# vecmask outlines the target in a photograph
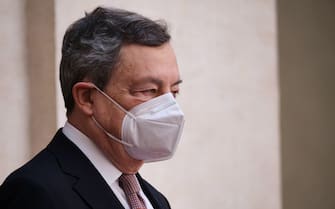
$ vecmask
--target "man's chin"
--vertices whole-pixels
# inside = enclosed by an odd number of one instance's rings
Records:
[[[132,163],[131,163],[126,166],[124,166],[121,170],[122,173],[129,174],[136,174],[140,169],[144,163],[144,161],[142,160],[138,160],[134,159],[133,158]]]

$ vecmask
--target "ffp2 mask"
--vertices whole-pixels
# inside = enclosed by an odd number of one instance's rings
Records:
[[[145,161],[146,162],[151,162],[165,160],[171,158],[175,151],[180,139],[184,122],[184,115],[171,93],[167,93],[142,103],[134,107],[129,112],[99,88],[95,87],[96,89],[126,114],[122,121],[121,140],[114,136],[102,127],[92,115],[93,120],[99,128],[100,128],[112,139],[123,144],[125,149],[130,156],[136,159]]]

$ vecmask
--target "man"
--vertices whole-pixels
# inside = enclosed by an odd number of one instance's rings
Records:
[[[170,208],[167,199],[139,175],[138,171],[144,163],[169,159],[173,155],[181,134],[184,120],[182,112],[173,98],[178,94],[181,81],[174,53],[169,43],[170,37],[165,26],[135,13],[116,9],[98,8],[70,26],[64,37],[60,70],[60,79],[68,120],[63,128],[58,131],[49,145],[28,163],[10,175],[0,187],[0,208],[68,209],[91,208],[97,209],[138,208]]]

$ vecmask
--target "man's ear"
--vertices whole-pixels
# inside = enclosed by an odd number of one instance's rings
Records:
[[[94,88],[93,84],[86,82],[79,82],[75,84],[72,89],[72,94],[74,99],[75,105],[80,111],[87,115],[91,116],[93,113],[92,106],[93,102],[91,98],[91,93],[93,88]]]

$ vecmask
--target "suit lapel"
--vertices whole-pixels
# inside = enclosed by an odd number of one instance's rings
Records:
[[[150,201],[154,209],[170,209],[170,206],[166,198],[153,187],[138,174],[137,173],[137,178],[143,191]]]
[[[50,151],[55,155],[63,172],[71,176],[77,178],[73,186],[74,191],[80,195],[82,199],[94,209],[124,209],[123,207],[106,182],[93,165],[79,149],[64,135],[60,129],[56,134],[54,138],[47,148]]]

